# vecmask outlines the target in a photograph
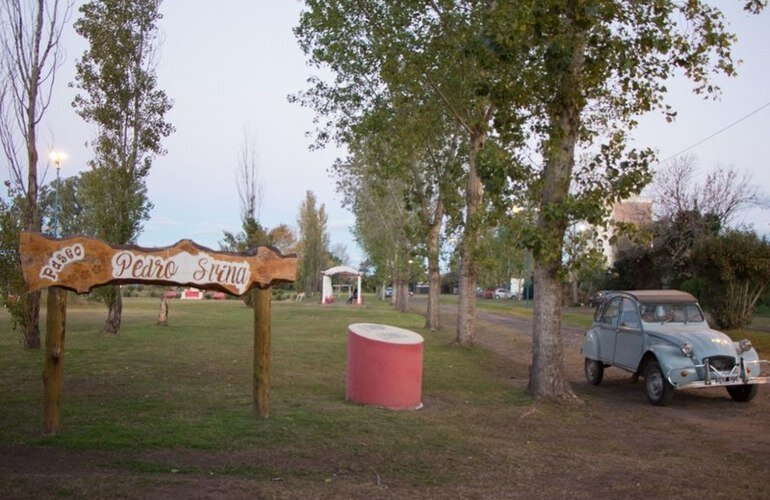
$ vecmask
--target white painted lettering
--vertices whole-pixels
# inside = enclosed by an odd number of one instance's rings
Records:
[[[84,251],[83,247],[79,242],[71,246],[66,247],[53,253],[46,265],[41,268],[39,274],[40,278],[44,278],[54,282],[58,280],[59,273],[70,263],[82,260],[84,256]]]

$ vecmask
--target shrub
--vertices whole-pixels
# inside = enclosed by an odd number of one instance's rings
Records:
[[[694,274],[700,289],[700,300],[709,311],[716,325],[725,329],[741,328],[749,324],[758,301],[765,292],[770,281],[770,243],[764,238],[760,239],[755,233],[733,230],[718,236],[712,236],[701,241],[695,248],[692,258]]]

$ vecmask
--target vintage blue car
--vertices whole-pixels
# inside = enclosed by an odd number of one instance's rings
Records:
[[[645,380],[645,392],[650,404],[662,406],[670,402],[675,389],[724,387],[735,401],[748,402],[756,395],[759,384],[766,384],[770,378],[762,374],[763,365],[767,370],[768,361],[760,360],[749,339],[735,342],[723,333],[710,328],[696,299],[688,293],[672,290],[641,290],[637,291],[609,292],[595,313],[593,326],[586,332],[581,351],[585,359],[585,376],[592,385],[601,384],[605,367],[615,366],[633,373],[635,377],[643,376]]]

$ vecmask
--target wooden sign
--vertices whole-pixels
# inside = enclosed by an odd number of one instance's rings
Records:
[[[192,286],[202,289],[222,291],[241,296],[255,286],[265,288],[281,282],[295,281],[297,259],[295,255],[284,256],[273,248],[262,246],[243,254],[212,251],[189,240],[182,240],[168,248],[149,248],[112,246],[96,239],[83,236],[63,239],[48,238],[37,233],[22,232],[20,236],[20,250],[23,273],[29,292],[54,285],[82,293],[88,292],[95,287],[110,284],[137,283]]]

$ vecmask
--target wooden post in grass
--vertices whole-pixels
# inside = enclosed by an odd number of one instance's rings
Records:
[[[46,355],[43,375],[44,389],[44,434],[49,435],[57,435],[60,430],[60,414],[62,390],[62,375],[66,321],[67,291],[55,286],[49,288],[47,302]]]
[[[264,418],[269,417],[270,369],[271,318],[271,287],[265,288],[255,288],[253,293],[254,327],[253,372],[253,388],[254,410],[259,417]]]

